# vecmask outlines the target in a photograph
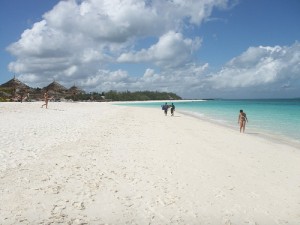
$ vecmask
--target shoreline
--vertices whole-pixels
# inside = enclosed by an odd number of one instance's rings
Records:
[[[246,128],[245,135],[252,135],[261,138],[276,142],[277,143],[281,144],[285,144],[289,146],[297,148],[300,150],[300,141],[290,138],[285,135],[272,133],[269,131],[264,130],[260,129],[247,128],[247,125]],[[239,129],[238,124],[235,126],[228,124],[220,122],[210,117],[197,115],[196,113],[178,110],[177,112],[181,113],[182,114],[196,118],[203,121],[207,121],[213,124],[214,124],[239,132]]]
[[[300,187],[298,181],[300,174],[300,153],[297,148],[250,135],[242,135],[238,132],[207,121],[203,121],[177,112],[174,117],[164,116],[162,110],[155,109],[114,105],[110,103],[49,103],[49,109],[40,108],[42,102],[36,103],[9,103],[0,105],[0,135],[0,155],[1,165],[5,164],[9,167],[0,169],[0,194],[4,203],[0,205],[0,224],[112,224],[117,225],[130,224],[151,225],[170,224],[178,225],[189,224],[220,224],[224,225],[255,224],[286,224],[295,225],[300,223]]]
[[[275,132],[270,130],[259,128],[254,128],[248,125],[247,127],[246,125],[246,134],[253,135],[258,137],[267,139],[280,143],[295,147],[300,149],[300,140],[296,139],[295,137],[291,137],[287,134]],[[203,114],[199,114],[196,112],[186,111],[183,109],[178,109],[175,111],[198,119],[199,119],[203,121],[209,121],[214,124],[217,124],[224,127],[235,130],[239,130],[238,125],[234,125],[228,121],[226,120],[222,120],[220,121],[215,118]],[[172,101],[168,100],[150,101],[144,101],[124,102],[120,102],[120,105],[126,105],[131,106],[130,104],[154,103],[159,102],[159,103],[170,102],[168,103],[174,102],[176,105],[176,102],[180,103],[181,102],[189,102],[200,101],[198,102],[207,101],[211,101],[209,100],[201,99],[203,100],[176,100]],[[132,105],[132,107],[150,108],[154,108],[153,106],[145,107],[147,106]],[[257,99],[246,99],[250,101]],[[114,103],[112,104],[119,105],[119,103],[118,103]],[[241,99],[237,99],[238,102]],[[275,99],[273,100],[277,100],[279,99]]]

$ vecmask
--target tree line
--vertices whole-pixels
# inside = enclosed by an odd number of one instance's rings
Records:
[[[120,92],[111,90],[111,91],[99,93],[98,92],[84,93],[77,94],[72,96],[68,96],[67,99],[71,99],[75,101],[138,101],[157,100],[181,100],[182,98],[176,94],[171,92],[146,91],[140,91],[132,92],[128,91]]]

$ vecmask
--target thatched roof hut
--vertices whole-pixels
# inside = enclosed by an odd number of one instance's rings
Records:
[[[74,85],[72,87],[68,89],[68,93],[74,95],[80,94],[84,94],[86,92],[84,91],[78,87]]]
[[[86,92],[75,85],[68,89],[62,85],[55,81],[54,81],[47,86],[41,89],[42,88],[33,88],[28,86],[20,81],[14,77],[14,78],[5,83],[1,84],[0,85],[0,98],[5,98],[5,99],[9,98],[12,99],[17,98],[26,94],[29,93],[32,100],[41,99],[43,99],[44,92],[48,91],[50,95],[54,97],[55,100],[57,100],[68,97],[73,97]]]
[[[32,88],[25,84],[20,81],[14,77],[14,78],[5,83],[1,85],[0,84],[0,89],[2,92],[7,94],[7,96],[11,96],[14,97],[20,94],[25,94],[25,92],[29,92],[33,89]]]
[[[0,84],[0,88],[5,88],[9,89],[9,88],[17,90],[17,89],[22,90],[27,90],[31,89],[30,87],[20,81],[14,77],[14,78],[5,83],[1,85]]]
[[[68,89],[62,85],[55,81],[54,81],[47,86],[42,89],[44,90],[48,90],[48,92],[60,93],[64,93],[67,92]]]
[[[68,89],[62,85],[55,81],[54,81],[47,86],[42,89],[42,92],[48,91],[49,94],[53,97],[54,97],[54,100],[57,101],[61,99],[62,98],[64,98],[67,93]]]

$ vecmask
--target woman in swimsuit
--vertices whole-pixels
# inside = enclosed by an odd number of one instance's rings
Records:
[[[49,97],[48,92],[47,90],[44,94],[44,99],[45,103],[43,104],[41,108],[43,108],[43,106],[47,106],[45,107],[48,108],[48,101],[51,99],[53,99]]]
[[[240,125],[240,132],[244,131],[243,132],[244,134],[246,123],[247,121],[248,123],[248,120],[246,115],[247,114],[242,111],[244,110],[240,110],[239,116],[238,118],[238,122]]]

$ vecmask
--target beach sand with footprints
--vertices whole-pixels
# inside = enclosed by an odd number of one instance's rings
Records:
[[[184,115],[176,113],[174,117],[164,115],[161,109],[115,106],[110,103],[76,103],[50,102],[48,110],[40,108],[42,102],[26,102],[24,103],[0,103],[0,194],[1,198],[0,211],[0,224],[136,224],[141,225],[160,224],[237,224],[267,225],[280,224],[300,224],[300,149],[247,134],[240,134],[238,128],[234,130]]]

